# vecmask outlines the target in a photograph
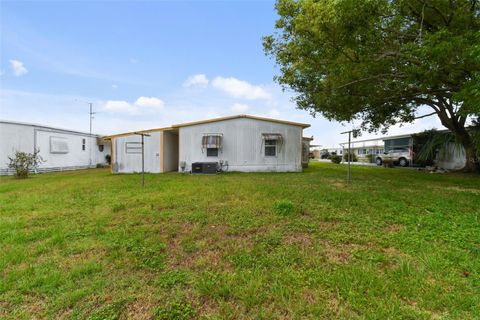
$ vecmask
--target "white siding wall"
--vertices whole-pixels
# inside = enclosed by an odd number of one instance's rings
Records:
[[[8,161],[8,156],[12,156],[16,150],[31,153],[36,149],[40,150],[40,155],[45,161],[39,166],[38,171],[50,171],[86,168],[90,166],[95,167],[97,163],[105,163],[105,155],[110,153],[110,146],[105,144],[104,151],[100,152],[97,145],[97,136],[89,137],[89,134],[71,132],[64,130],[43,127],[32,125],[0,122],[0,173],[12,173],[7,167]],[[62,138],[68,146],[68,153],[50,153],[50,141],[51,137]],[[86,141],[85,151],[82,150],[82,138]]]
[[[186,161],[186,171],[190,171],[192,162],[217,162],[221,160],[228,161],[228,170],[249,172],[262,171],[302,171],[301,158],[302,128],[297,126],[245,118],[241,118],[182,127],[179,128],[179,161]],[[223,148],[217,157],[207,157],[204,149],[202,153],[202,136],[209,133],[223,133]],[[283,143],[276,157],[265,157],[264,152],[264,145],[261,133],[280,133],[283,137]]]
[[[126,142],[141,142],[141,136],[137,135],[130,135],[128,136],[114,138],[114,143],[113,158],[114,164],[113,168],[115,173],[126,173],[141,172],[142,168],[142,157],[141,153],[136,154],[128,153],[126,151]],[[158,173],[160,172],[161,165],[160,152],[160,146],[161,132],[149,132],[150,136],[144,136],[144,152],[145,172]]]

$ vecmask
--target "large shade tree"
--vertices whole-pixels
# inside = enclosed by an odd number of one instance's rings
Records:
[[[298,108],[310,111],[313,115],[320,114],[329,119],[340,121],[361,120],[362,129],[374,130],[385,129],[396,123],[409,122],[422,117],[437,116],[443,125],[450,130],[465,149],[467,158],[466,170],[479,170],[478,149],[468,131],[469,119],[480,115],[480,4],[474,0],[279,0],[275,5],[280,18],[275,23],[275,34],[264,37],[264,48],[267,54],[275,58],[281,72],[275,78],[285,89],[293,89]]]

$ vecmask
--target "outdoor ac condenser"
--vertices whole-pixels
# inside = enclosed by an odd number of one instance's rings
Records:
[[[212,174],[214,174],[217,172],[218,164],[217,162],[195,162],[197,163],[192,163],[192,173]]]

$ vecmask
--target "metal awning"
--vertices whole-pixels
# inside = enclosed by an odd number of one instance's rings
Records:
[[[262,135],[264,140],[277,140],[282,141],[283,139],[282,135],[278,133],[263,133]]]
[[[221,149],[222,147],[222,141],[223,135],[221,134],[204,134],[204,135],[202,138],[202,148],[216,148]]]

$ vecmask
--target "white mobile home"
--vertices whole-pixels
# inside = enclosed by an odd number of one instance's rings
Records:
[[[117,173],[137,172],[141,171],[141,134],[147,134],[144,138],[144,155],[145,171],[159,173],[168,171],[195,172],[210,172],[218,170],[251,172],[260,171],[299,172],[309,156],[302,156],[302,152],[308,152],[308,148],[302,147],[308,139],[303,139],[303,129],[310,126],[306,124],[244,115],[227,117],[179,124],[166,128],[160,128],[109,136],[112,142],[112,172]]]
[[[12,170],[8,169],[8,157],[14,155],[15,151],[19,151],[31,153],[35,150],[39,150],[39,154],[44,160],[36,171],[41,172],[71,170],[96,167],[97,164],[106,164],[106,155],[110,155],[110,142],[102,139],[98,136],[87,133],[33,124],[9,121],[0,121],[0,174],[13,174]]]

